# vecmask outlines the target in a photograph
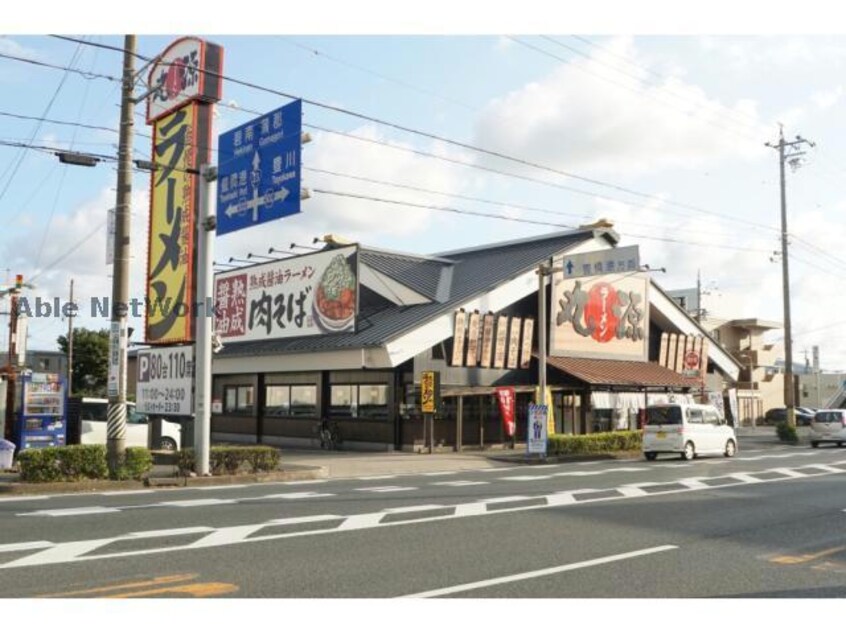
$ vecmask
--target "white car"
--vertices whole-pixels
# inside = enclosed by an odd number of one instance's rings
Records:
[[[80,444],[106,444],[107,440],[108,400],[88,397],[82,399],[80,415]],[[135,403],[127,402],[126,447],[148,447],[149,416],[135,412]],[[176,450],[180,449],[181,425],[162,419],[160,443],[153,449]]]
[[[846,410],[840,409],[830,409],[826,410],[819,410],[815,415],[811,424],[810,437],[812,447],[816,448],[822,443],[836,443],[838,447],[843,447],[846,442]]]
[[[647,407],[647,417],[643,432],[643,452],[646,460],[655,460],[659,453],[676,453],[686,460],[690,460],[697,456],[708,454],[732,457],[737,453],[738,444],[733,427],[728,426],[715,407],[708,405],[664,404]]]

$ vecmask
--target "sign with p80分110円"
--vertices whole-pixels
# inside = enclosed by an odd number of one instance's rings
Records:
[[[223,340],[232,342],[276,339],[355,331],[358,303],[358,287],[357,246],[336,248],[221,273],[215,276],[215,330]]]
[[[192,384],[194,373],[194,355],[192,346],[175,346],[139,351],[137,358],[137,412],[158,415],[191,415],[193,407]]]

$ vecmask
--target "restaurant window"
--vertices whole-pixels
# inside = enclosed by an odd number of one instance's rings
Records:
[[[331,389],[330,412],[332,417],[375,418],[388,418],[388,385],[368,384],[361,385],[333,385]]]
[[[251,414],[252,412],[254,400],[254,390],[253,386],[239,385],[241,386],[226,386],[224,394],[224,413]]]
[[[265,414],[269,416],[302,417],[315,417],[317,413],[316,385],[268,385],[266,389]]]

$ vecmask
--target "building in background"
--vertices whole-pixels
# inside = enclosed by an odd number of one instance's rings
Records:
[[[25,360],[24,369],[28,369],[38,373],[45,373],[58,374],[67,378],[67,357],[63,352],[59,351],[27,350]],[[0,367],[4,367],[7,362],[8,352],[0,352]]]

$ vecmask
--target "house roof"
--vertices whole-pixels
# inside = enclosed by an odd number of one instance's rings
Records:
[[[361,305],[356,332],[328,334],[316,336],[234,343],[228,343],[215,357],[236,357],[377,347],[433,318],[450,312],[473,298],[492,290],[504,282],[532,270],[550,257],[607,232],[590,228],[539,236],[506,243],[489,245],[432,256],[413,256],[364,247],[360,251],[364,262],[388,275],[400,277],[402,282],[426,296],[433,292],[438,299],[429,303],[404,306],[383,303],[369,306]],[[430,274],[433,280],[425,279]]]
[[[558,357],[547,357],[547,365],[589,384],[598,386],[633,387],[665,387],[688,388],[701,386],[698,378],[686,377],[652,362]]]

